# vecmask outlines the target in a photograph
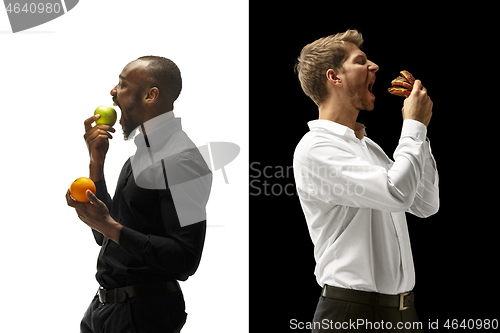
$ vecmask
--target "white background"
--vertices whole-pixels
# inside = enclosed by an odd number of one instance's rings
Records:
[[[240,155],[225,168],[230,184],[225,184],[220,170],[214,172],[213,186],[208,207],[208,225],[205,249],[198,272],[181,284],[187,304],[188,320],[182,332],[247,332],[248,327],[248,1],[167,1],[81,0],[75,8],[57,19],[26,31],[12,35],[6,12],[0,8],[0,106],[2,125],[0,132],[1,152],[0,219],[2,226],[0,248],[2,268],[1,280],[3,309],[0,315],[0,332],[78,332],[80,321],[98,286],[94,276],[99,247],[94,241],[90,229],[78,219],[73,209],[66,205],[65,194],[71,182],[80,176],[88,176],[88,154],[83,138],[83,121],[92,115],[96,106],[112,104],[109,92],[117,83],[119,73],[127,63],[142,55],[159,55],[172,59],[180,67],[183,78],[183,89],[174,109],[176,116],[181,118],[184,129],[198,147],[214,140],[232,142],[241,146]],[[113,195],[119,171],[126,159],[135,152],[135,144],[123,140],[120,125],[116,123],[105,166],[105,172],[109,191]]]

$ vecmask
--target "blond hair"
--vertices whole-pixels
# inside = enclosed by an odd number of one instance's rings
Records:
[[[341,71],[348,54],[348,47],[345,43],[352,43],[360,48],[363,42],[362,35],[356,30],[348,30],[345,32],[321,38],[305,46],[302,50],[295,66],[295,70],[298,74],[298,78],[304,93],[308,96],[318,105],[325,100],[327,96],[326,81],[326,72],[329,68],[335,71]]]

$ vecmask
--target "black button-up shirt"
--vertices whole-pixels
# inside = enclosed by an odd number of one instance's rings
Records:
[[[110,211],[111,217],[123,225],[118,244],[93,229],[96,242],[102,247],[98,258],[96,279],[103,288],[113,288],[144,283],[153,283],[171,280],[185,280],[196,271],[200,261],[206,232],[206,219],[186,225],[179,222],[176,206],[185,210],[191,207],[195,210],[204,210],[211,187],[211,173],[197,148],[189,141],[188,146],[193,148],[183,150],[151,165],[148,169],[162,184],[156,189],[149,189],[137,185],[136,180],[139,175],[135,175],[132,157],[125,163],[120,173],[113,199],[109,196],[104,179],[96,183],[97,197],[105,203]],[[182,202],[172,197],[172,178],[169,170],[173,170],[178,178],[181,172],[184,179],[197,179],[195,191],[196,197],[188,193]],[[171,145],[182,146],[182,140],[189,140],[180,127],[180,119],[176,118],[178,125],[175,130],[176,134],[168,133],[164,140],[156,141],[167,147]],[[158,129],[164,131],[169,128],[172,133],[172,125]],[[138,144],[138,153],[141,148]],[[160,133],[155,128],[156,134]]]

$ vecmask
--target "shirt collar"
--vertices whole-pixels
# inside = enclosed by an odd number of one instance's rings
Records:
[[[315,128],[320,128],[325,129],[335,134],[342,136],[348,136],[357,137],[360,141],[365,135],[366,137],[366,132],[365,128],[367,128],[362,124],[356,122],[356,133],[350,128],[344,125],[337,123],[333,121],[322,119],[318,119],[314,120],[308,122],[308,125],[311,130]]]
[[[159,127],[164,123],[170,120],[175,118],[173,111],[169,111],[159,115],[151,119],[150,119],[143,124],[145,129],[147,133],[149,133],[158,127]],[[140,126],[140,130],[143,135],[142,130]]]
[[[169,111],[151,119],[147,121],[143,124],[149,141],[162,141],[170,137],[173,133],[178,131],[182,129],[180,122],[180,118],[175,118],[173,111]],[[145,140],[143,139],[144,135],[142,130],[142,126],[138,126],[139,134],[133,139],[138,149]]]

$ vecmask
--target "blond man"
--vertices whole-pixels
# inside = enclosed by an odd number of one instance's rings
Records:
[[[315,274],[318,282],[323,289],[311,326],[313,332],[350,331],[381,331],[395,329],[406,332],[421,332],[423,324],[419,322],[414,305],[414,292],[415,275],[405,212],[424,218],[436,213],[439,208],[438,174],[427,136],[427,127],[431,118],[433,104],[421,82],[416,80],[410,96],[405,99],[402,111],[404,119],[399,143],[391,160],[376,143],[367,137],[363,125],[356,122],[359,112],[373,110],[375,99],[373,88],[378,68],[360,48],[363,42],[361,34],[355,30],[348,31],[316,40],[303,48],[295,66],[303,91],[318,105],[319,118],[308,123],[310,131],[303,136],[295,150],[293,164],[297,191],[313,243],[316,263]]]

